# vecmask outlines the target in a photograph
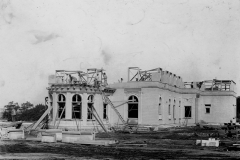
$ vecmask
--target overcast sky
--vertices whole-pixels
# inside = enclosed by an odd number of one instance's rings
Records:
[[[106,69],[109,81],[116,82],[122,77],[126,80],[127,76],[127,66],[137,66],[145,70],[160,67],[182,77],[184,81],[195,81],[210,80],[214,78],[234,80],[239,85],[240,81],[239,70],[240,54],[240,2],[232,0],[227,1],[201,0],[165,0],[100,0],[91,1],[75,0],[21,0],[9,1],[1,0],[0,5],[0,108],[10,101],[21,103],[29,101],[35,104],[44,103],[44,97],[47,96],[48,75],[53,74],[58,69],[86,71],[86,68],[102,68]],[[240,94],[240,86],[236,92]]]

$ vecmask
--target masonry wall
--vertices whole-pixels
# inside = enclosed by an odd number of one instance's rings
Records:
[[[66,107],[65,112],[65,118],[61,119],[60,121],[59,128],[65,128],[76,129],[77,127],[77,123],[79,128],[82,127],[86,126],[91,128],[95,126],[98,126],[98,122],[95,120],[89,120],[87,119],[87,115],[88,99],[87,101],[88,96],[93,95],[94,97],[94,106],[101,120],[103,120],[103,103],[102,96],[99,94],[78,93],[76,93],[72,92],[60,93],[57,92],[53,93],[53,110],[52,114],[53,119],[51,123],[49,124],[53,126],[54,124],[53,125],[54,120],[56,121],[55,125],[57,125],[59,120],[58,115],[59,117],[58,112],[59,107],[58,104],[58,96],[59,94],[63,94],[64,95],[66,99],[65,103]],[[82,100],[82,119],[75,119],[72,115],[72,97],[76,94],[77,94],[81,96]],[[107,123],[104,121],[103,121],[103,122]]]
[[[113,96],[109,97],[115,106],[127,101],[130,96],[133,95],[137,97],[139,101],[138,106],[138,124],[147,125],[173,124],[181,125],[188,124],[192,124],[196,122],[196,113],[195,106],[196,102],[195,97],[196,99],[196,94],[182,94],[170,91],[157,88],[141,88],[140,92],[127,91],[123,89],[117,89]],[[124,119],[126,122],[128,118],[128,102],[117,109]],[[110,122],[113,124],[121,123],[121,122],[115,112],[110,108]],[[191,106],[191,117],[185,118],[185,106]],[[161,104],[161,114],[159,114],[159,96],[162,99]],[[170,106],[170,115],[169,112],[169,104]],[[169,99],[172,101],[169,103]]]
[[[236,98],[232,96],[201,96],[199,100],[200,101],[199,104],[198,112],[199,114],[198,118],[199,122],[203,121],[208,122],[225,123],[229,123],[231,119],[234,123],[236,121],[235,116],[236,118]],[[206,113],[206,108],[205,104],[211,104],[210,111],[210,113]]]
[[[157,88],[143,88],[142,91],[142,107],[143,111],[142,124],[150,124],[154,125],[165,124],[172,124],[177,123],[177,119],[179,119],[180,115],[179,103],[179,99],[181,99],[180,95],[176,93],[170,91]],[[169,105],[170,103],[170,113],[169,110]],[[169,103],[169,99],[171,99],[171,102]],[[161,103],[160,100],[160,96],[161,98]],[[158,106],[161,105],[161,107]],[[175,99],[175,104],[174,102]]]
[[[184,125],[192,124],[196,123],[196,115],[197,117],[196,112],[196,94],[183,94],[182,97],[181,115],[181,124]],[[187,106],[191,106],[191,117],[186,117],[185,114],[185,107]]]
[[[181,95],[177,93],[166,90],[167,91],[162,90],[163,96],[163,123],[159,123],[162,124],[179,124],[179,119],[181,116],[181,107],[179,107],[179,102],[181,99]],[[170,112],[169,109],[169,105],[170,107]]]
[[[231,121],[235,122],[236,112],[236,98],[230,94],[226,94],[222,92],[217,93],[209,92],[211,93],[197,91],[190,89],[180,90],[175,87],[170,88],[163,84],[157,87],[154,82],[154,86],[151,87],[150,83],[142,83],[136,83],[135,87],[131,88],[135,83],[127,83],[121,88],[116,89],[115,93],[109,97],[113,104],[116,106],[128,101],[128,98],[133,95],[138,98],[138,124],[147,125],[156,125],[165,124],[172,125],[170,124],[182,125],[198,123],[202,121],[209,122],[226,123]],[[87,99],[89,95],[94,95],[94,105],[101,119],[105,123],[107,122],[103,120],[103,103],[102,96],[98,93],[96,94],[86,90],[79,92],[67,91],[63,93],[55,91],[52,95],[53,103],[53,119],[59,120],[57,115],[58,113],[58,95],[61,93],[66,97],[66,117],[61,120],[60,126],[70,128],[76,128],[76,122],[72,116],[72,99],[73,95],[78,94],[82,97],[82,119],[78,120],[82,126],[91,127],[98,125],[97,121],[87,120],[87,106],[88,102]],[[123,123],[109,104],[107,109],[109,121],[112,125],[121,124]],[[126,122],[128,118],[128,102],[122,105],[116,108]],[[191,117],[185,117],[185,106],[191,106]],[[205,104],[211,104],[210,113],[206,113],[206,108]],[[161,114],[159,114],[159,97],[161,97]],[[170,106],[170,114],[169,111],[169,104]],[[141,87],[142,84],[145,87]]]
[[[109,98],[112,102],[114,106],[117,106],[125,102],[126,100],[124,94],[124,89],[117,89],[114,94],[113,96],[109,96]],[[121,120],[119,118],[116,113],[111,107],[111,106],[108,105],[109,111],[109,122],[113,125],[122,124]],[[117,108],[118,111],[124,119],[125,121],[127,116],[125,112],[126,108],[126,105],[122,105],[118,107]]]
[[[157,125],[159,124],[158,113],[159,94],[159,89],[157,88],[142,88],[142,96],[141,94],[142,100],[142,107],[141,105],[142,111],[142,115],[141,124],[144,124],[149,125],[147,124]]]

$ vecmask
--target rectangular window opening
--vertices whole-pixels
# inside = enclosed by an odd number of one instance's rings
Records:
[[[171,105],[169,103],[168,110],[168,114],[171,115]]]
[[[159,118],[157,119],[161,120],[162,118],[162,98],[163,97],[159,96],[158,105],[158,116]]]
[[[87,117],[88,120],[93,120],[93,113],[92,115],[93,109],[93,104],[92,103],[88,103],[88,109],[87,114],[88,112]]]
[[[65,108],[65,102],[61,103],[61,102],[58,103],[59,107],[58,114],[58,118],[62,118],[61,119],[65,118],[65,111],[64,106]]]
[[[82,108],[81,104],[76,103],[72,103],[72,118],[75,119],[82,119]]]
[[[162,108],[161,103],[159,103],[158,110],[158,114],[161,115],[162,115]]]
[[[107,104],[105,102],[103,105],[103,119],[106,119],[104,120],[108,119],[107,112]]]
[[[206,114],[210,114],[210,110],[211,104],[205,104],[205,112]]]
[[[185,118],[191,118],[191,106],[185,106]]]
[[[210,108],[206,108],[206,114],[210,114]]]
[[[138,118],[138,104],[129,104],[128,107],[128,118]]]

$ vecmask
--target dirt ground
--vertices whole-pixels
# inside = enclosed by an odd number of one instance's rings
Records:
[[[156,132],[138,133],[129,134],[127,133],[112,133],[108,135],[104,133],[99,133],[96,137],[100,139],[116,139],[119,143],[114,145],[106,146],[83,145],[57,142],[58,143],[43,143],[34,141],[18,140],[17,141],[5,140],[0,140],[0,159],[72,159],[110,159],[108,160],[117,159],[240,159],[240,152],[236,151],[230,151],[229,145],[230,146],[235,143],[239,143],[237,139],[220,137],[220,147],[204,147],[196,145],[196,139],[208,139],[209,135],[213,138],[217,130],[204,130],[197,127],[189,127],[185,128],[176,128],[168,129]]]

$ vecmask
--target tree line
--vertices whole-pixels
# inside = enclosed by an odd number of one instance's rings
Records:
[[[16,121],[36,121],[40,118],[47,108],[48,107],[42,104],[38,104],[34,106],[34,105],[27,101],[28,102],[22,103],[20,106],[18,103],[14,103],[13,100],[6,105],[4,107],[4,111],[2,117],[4,119],[9,120],[7,121],[12,121],[12,113],[13,109],[15,110],[16,114],[15,119],[16,117]]]

